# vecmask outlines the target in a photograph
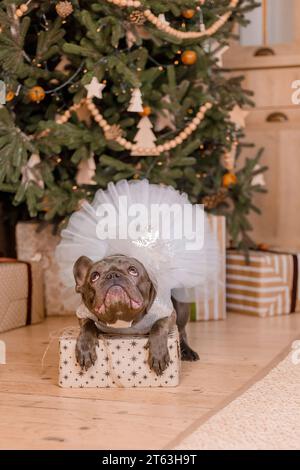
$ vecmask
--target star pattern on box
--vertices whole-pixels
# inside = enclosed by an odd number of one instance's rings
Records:
[[[91,82],[87,85],[85,85],[86,90],[88,91],[87,98],[93,98],[95,97],[101,99],[103,98],[102,93],[106,85],[102,83],[100,83],[96,77],[93,77]]]
[[[170,356],[170,363],[163,375],[158,377],[150,368],[148,364],[149,351],[146,347],[148,340],[148,336],[130,336],[125,338],[118,336],[101,336],[99,339],[99,345],[97,349],[97,361],[88,371],[82,370],[76,361],[75,352],[76,337],[66,337],[60,338],[60,353],[59,384],[61,387],[78,388],[99,388],[122,387],[156,387],[160,386],[169,387],[177,386],[179,382],[180,364],[180,353],[178,332],[176,328],[169,336],[168,345]]]

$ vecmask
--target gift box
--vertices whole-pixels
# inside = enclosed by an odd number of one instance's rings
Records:
[[[174,387],[179,384],[180,366],[180,346],[178,330],[175,327],[169,335],[168,341],[168,345],[170,357],[170,363],[168,367],[161,376],[157,376],[150,368],[148,364],[148,358],[149,352],[147,348],[148,336],[138,336],[102,335],[99,339],[99,345],[97,348],[97,361],[88,371],[82,370],[76,361],[75,354],[76,337],[79,335],[74,333],[66,334],[60,338],[59,386],[66,388],[103,388],[120,387],[124,388],[139,387]]]
[[[245,254],[239,252],[235,250],[229,250],[227,254],[227,310],[231,312],[266,317],[278,315],[286,315],[295,312],[300,311],[299,266],[299,254],[288,252],[280,252],[279,250],[265,251],[251,251],[249,255],[249,260],[245,259]]]
[[[47,316],[56,315],[67,315],[74,314],[74,311],[78,305],[77,297],[74,290],[66,290],[60,278],[58,265],[55,256],[55,250],[61,238],[53,233],[53,225],[49,224],[40,230],[41,226],[37,223],[33,222],[19,222],[16,228],[16,236],[17,252],[18,258],[30,262],[34,260],[40,261],[42,268],[42,274],[45,292],[45,298],[46,312]]]
[[[204,287],[196,296],[198,298],[197,302],[191,304],[190,308],[191,312],[191,321],[198,321],[221,320],[226,319],[226,288],[225,284],[226,280],[226,217],[209,215],[208,218],[211,230],[217,239],[219,244],[220,264],[220,270],[214,282]]]
[[[0,258],[0,332],[2,332],[27,325],[39,323],[43,320],[45,315],[43,290],[42,273],[42,268],[39,262],[35,262],[27,263],[25,262]]]

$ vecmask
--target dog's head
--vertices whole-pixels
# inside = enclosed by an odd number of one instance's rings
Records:
[[[80,257],[75,264],[73,270],[76,283],[76,291],[81,294],[85,306],[102,322],[108,324],[114,324],[119,320],[136,323],[145,315],[151,306],[155,298],[156,293],[153,285],[144,266],[136,259],[121,255],[113,255],[95,263],[85,256]]]

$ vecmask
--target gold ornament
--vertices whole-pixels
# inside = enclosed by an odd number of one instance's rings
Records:
[[[131,23],[141,26],[142,24],[143,26],[146,21],[146,19],[143,12],[138,10],[135,10],[129,15],[129,19]]]
[[[147,117],[151,115],[152,111],[151,107],[149,106],[144,106],[143,109],[143,111],[139,113],[141,117],[142,116],[145,117],[145,116]]]
[[[105,132],[105,136],[107,140],[115,140],[123,135],[123,132],[119,125],[113,124],[115,125],[110,126],[110,129]]]
[[[193,65],[196,63],[197,59],[197,55],[195,51],[190,50],[186,50],[186,51],[182,53],[181,58],[182,63],[185,65]]]
[[[6,102],[9,102],[13,100],[15,96],[15,93],[11,90],[9,90],[6,95]]]
[[[262,243],[264,242],[260,243],[257,246],[258,250],[263,251],[269,251],[271,249],[270,245],[269,245],[266,243]]]
[[[230,172],[227,172],[223,177],[223,187],[226,188],[227,188],[236,184],[237,182],[237,177],[234,173]]]
[[[210,195],[204,197],[201,202],[205,207],[206,209],[211,210],[215,208],[219,205],[225,201],[228,195],[228,191],[227,188],[221,188],[217,193]]]
[[[33,102],[39,103],[40,102],[46,97],[44,89],[40,86],[35,86],[29,90],[28,95],[29,99]]]
[[[196,12],[195,10],[191,9],[187,9],[182,12],[182,16],[186,19],[192,19],[194,16]]]
[[[72,3],[68,1],[60,1],[56,6],[56,11],[57,13],[60,17],[65,19],[66,18],[73,13],[74,10],[73,7]]]

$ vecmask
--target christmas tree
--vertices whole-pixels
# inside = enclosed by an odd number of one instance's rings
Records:
[[[26,2],[2,0],[0,4],[0,78],[6,99],[0,110],[0,184],[1,198],[20,208],[20,212],[28,211],[28,216],[56,222],[63,220],[78,207],[82,200],[91,199],[98,187],[105,188],[111,180],[147,178],[154,183],[171,185],[188,193],[192,202],[204,203],[209,211],[227,215],[229,232],[234,245],[247,246],[251,243],[248,232],[251,228],[247,219],[249,212],[257,209],[252,203],[254,192],[263,190],[260,184],[253,184],[253,178],[264,169],[258,166],[259,155],[248,159],[243,167],[236,171],[235,162],[243,147],[243,107],[251,105],[251,94],[241,88],[242,78],[228,78],[222,69],[222,54],[233,34],[235,23],[246,24],[245,13],[256,6],[255,0],[162,0],[40,1],[30,0]],[[88,178],[77,178],[86,167],[89,172]],[[145,131],[149,137],[143,145]],[[96,164],[90,167],[91,157]]]

